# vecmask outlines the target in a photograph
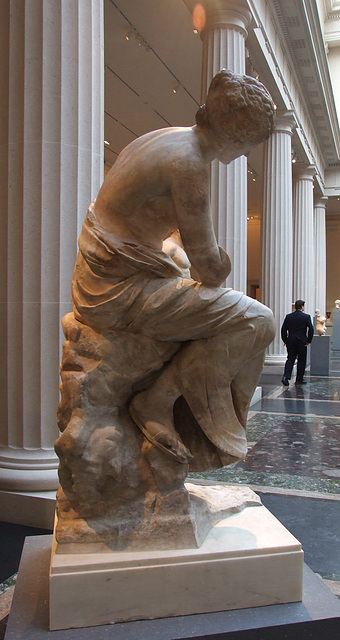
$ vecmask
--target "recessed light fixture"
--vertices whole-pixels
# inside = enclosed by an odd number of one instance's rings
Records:
[[[109,143],[111,142],[105,139],[104,142],[105,145],[110,146],[111,143]]]
[[[193,31],[193,32],[196,36],[199,32],[198,29],[194,28]]]

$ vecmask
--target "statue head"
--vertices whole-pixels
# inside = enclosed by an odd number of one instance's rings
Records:
[[[269,93],[262,83],[250,76],[236,74],[229,70],[222,69],[213,79],[210,85],[205,105],[201,106],[196,115],[197,126],[209,126],[213,131],[224,143],[236,144],[250,148],[266,140],[271,134],[273,130],[275,111],[274,103]]]

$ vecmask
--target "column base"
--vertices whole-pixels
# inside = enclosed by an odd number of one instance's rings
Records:
[[[261,400],[262,396],[262,388],[261,386],[257,386],[254,392],[252,399],[250,403],[250,407],[254,405],[256,403]]]
[[[265,356],[265,365],[274,366],[278,366],[282,365],[286,362],[287,356],[286,354],[269,354]]]
[[[56,498],[55,491],[27,492],[22,492],[0,491],[0,505],[1,521],[10,523],[53,530],[53,525],[55,512]]]
[[[55,453],[54,449],[37,449],[10,447],[0,447],[0,490],[18,492],[27,492],[56,491],[59,485],[58,474],[58,469],[59,461]]]

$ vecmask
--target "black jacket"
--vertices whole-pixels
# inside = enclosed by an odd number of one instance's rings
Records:
[[[295,342],[311,343],[313,337],[314,331],[310,315],[307,314],[300,310],[295,311],[286,315],[281,328],[281,337],[284,343],[287,344]]]

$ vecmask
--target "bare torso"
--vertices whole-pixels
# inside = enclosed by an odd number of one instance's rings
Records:
[[[178,226],[176,210],[171,189],[180,168],[179,163],[184,162],[186,153],[191,153],[196,142],[191,128],[175,128],[155,131],[139,138],[123,150],[107,177],[98,195],[96,202],[96,217],[108,229],[136,239],[145,244],[159,248],[172,229]]]
[[[214,285],[220,284],[226,276],[229,268],[229,261],[217,245],[210,215],[209,200],[209,161],[196,126],[191,128],[171,128],[154,131],[136,140],[123,150],[107,176],[100,190],[95,204],[96,216],[99,222],[107,231],[129,238],[156,249],[161,249],[163,240],[170,235],[171,229],[179,228],[185,250],[191,263],[203,282]]]

